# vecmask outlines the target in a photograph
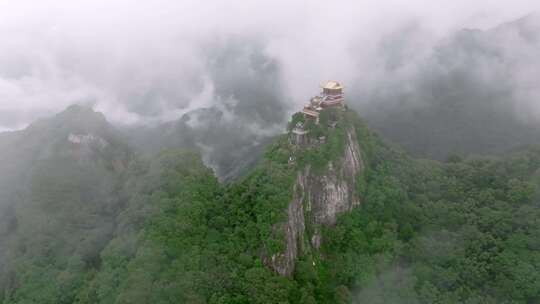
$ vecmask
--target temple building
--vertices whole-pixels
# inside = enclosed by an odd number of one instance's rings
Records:
[[[338,106],[342,106],[344,101],[343,90],[343,86],[339,82],[333,81],[329,81],[320,87],[323,89],[320,96],[323,98],[321,105],[323,108],[327,107]]]
[[[332,107],[339,107],[343,106],[344,102],[343,87],[339,82],[335,81],[329,81],[325,84],[321,85],[322,91],[319,95],[312,97],[309,103],[303,108],[302,112],[306,118],[316,119],[315,120],[318,125],[319,121],[320,112],[325,108]]]
[[[311,98],[310,102],[306,105],[304,107],[302,111],[302,112],[306,118],[310,118],[315,119],[316,123],[320,122],[319,121],[319,118],[320,112],[322,109],[321,104],[322,100],[320,96],[316,96],[312,98]]]

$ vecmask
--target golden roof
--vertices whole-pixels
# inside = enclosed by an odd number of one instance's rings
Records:
[[[334,90],[343,89],[343,87],[339,82],[335,81],[329,81],[325,84],[323,84],[322,83],[321,88],[325,89],[329,89]]]

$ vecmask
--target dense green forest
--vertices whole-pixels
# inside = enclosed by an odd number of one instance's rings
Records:
[[[69,155],[47,157],[38,162],[13,214],[11,226],[1,230],[0,243],[8,247],[1,277],[3,303],[396,303],[538,303],[540,299],[540,209],[537,187],[540,182],[540,148],[533,148],[502,157],[463,158],[455,155],[442,162],[415,159],[386,143],[367,128],[354,112],[346,111],[336,129],[311,125],[313,134],[327,136],[326,142],[315,149],[300,151],[295,166],[287,162],[293,148],[285,134],[268,146],[264,157],[252,171],[234,183],[221,185],[195,152],[169,149],[152,158],[109,148],[82,161]],[[285,211],[293,195],[293,183],[298,170],[307,165],[319,166],[340,156],[345,128],[354,127],[366,167],[357,186],[362,203],[351,212],[340,215],[336,225],[324,227],[321,249],[301,253],[291,278],[277,275],[264,263],[264,251],[279,252],[283,250],[283,236],[274,228],[286,218]],[[125,161],[125,167],[112,166],[119,157]],[[119,142],[110,146],[123,147]]]

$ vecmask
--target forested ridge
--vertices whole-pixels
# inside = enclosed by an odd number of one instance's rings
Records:
[[[292,147],[285,134],[268,146],[264,157],[250,173],[231,184],[220,184],[196,152],[168,149],[151,158],[139,155],[122,144],[120,139],[94,125],[107,126],[99,118],[78,132],[97,134],[109,142],[108,148],[82,153],[78,150],[66,150],[64,139],[72,125],[57,124],[53,137],[59,140],[51,149],[57,153],[40,154],[22,185],[29,185],[14,195],[15,204],[7,206],[0,237],[2,247],[1,282],[3,303],[538,303],[540,298],[540,208],[537,188],[540,182],[540,148],[530,148],[507,156],[465,158],[454,155],[444,162],[415,159],[385,142],[366,127],[354,112],[348,110],[335,130],[313,126],[313,131],[327,136],[325,145],[298,156],[296,166],[288,162]],[[336,225],[323,228],[321,249],[302,253],[291,277],[278,276],[265,263],[264,254],[283,250],[283,237],[275,227],[284,221],[286,209],[293,195],[292,187],[297,171],[304,165],[318,166],[339,156],[344,127],[354,127],[367,169],[357,186],[361,204],[350,212],[340,215]],[[54,121],[65,121],[65,116]]]

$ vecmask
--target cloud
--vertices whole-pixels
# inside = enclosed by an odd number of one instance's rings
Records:
[[[172,120],[192,109],[214,106],[232,98],[238,99],[239,107],[234,110],[236,115],[265,120],[268,115],[272,123],[285,118],[284,113],[297,107],[316,91],[318,83],[329,78],[338,79],[367,92],[387,76],[381,66],[384,62],[379,53],[382,39],[414,24],[426,34],[416,38],[421,45],[423,38],[440,37],[457,28],[466,27],[489,27],[539,8],[534,1],[464,1],[441,2],[422,0],[406,1],[394,0],[361,2],[348,0],[329,3],[325,1],[225,1],[219,0],[197,1],[193,0],[175,1],[168,0],[148,1],[105,0],[85,1],[50,0],[38,1],[0,1],[0,113],[15,113],[8,119],[0,117],[0,127],[17,128],[35,119],[61,110],[71,103],[88,103],[103,111],[115,122],[129,124]],[[249,90],[244,85],[246,78],[259,87]]]

